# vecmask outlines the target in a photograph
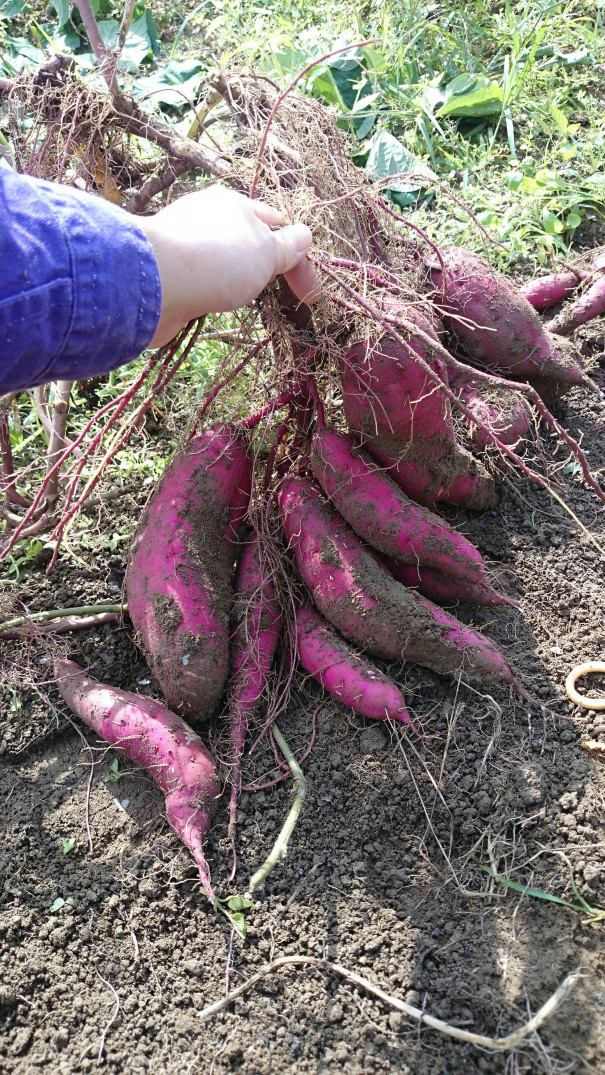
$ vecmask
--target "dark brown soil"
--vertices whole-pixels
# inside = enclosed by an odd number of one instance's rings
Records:
[[[562,692],[566,673],[578,662],[605,657],[603,559],[557,503],[533,485],[502,483],[495,508],[481,517],[454,517],[492,565],[492,581],[522,601],[523,610],[456,610],[495,640],[528,688],[566,717],[559,721],[526,709],[504,689],[482,695],[413,666],[396,669],[414,719],[427,736],[420,746],[389,726],[359,720],[332,702],[317,717],[318,739],[304,768],[309,792],[286,862],[274,871],[248,917],[248,940],[232,939],[226,918],[215,915],[199,891],[194,864],[164,821],[161,796],[149,778],[119,759],[120,779],[108,782],[115,753],[98,748],[90,798],[91,853],[84,818],[91,759],[75,729],[65,721],[53,684],[33,689],[30,682],[48,678],[45,648],[7,643],[2,715],[0,885],[0,1071],[31,1075],[43,1069],[63,1075],[102,1068],[120,1075],[149,1071],[156,1075],[314,1073],[442,1075],[458,1072],[601,1072],[605,1070],[605,924],[590,924],[586,915],[492,882],[482,867],[491,866],[510,879],[573,900],[568,863],[582,897],[593,906],[605,906],[604,760],[581,749],[580,740],[603,719],[571,708]],[[344,981],[312,969],[278,971],[214,1020],[202,1023],[197,1013],[231,986],[239,984],[275,955],[325,954],[438,1017],[481,1034],[502,1035],[527,1020],[574,967],[585,975],[563,1008],[513,1057],[491,1055],[416,1025]],[[31,610],[118,599],[124,568],[121,556],[102,548],[86,570],[65,553],[49,580],[35,563],[19,586],[19,597]],[[156,692],[128,629],[108,625],[58,642],[99,678],[141,693]],[[239,892],[268,852],[290,805],[288,783],[242,797],[238,816]],[[596,472],[605,466],[603,402],[576,388],[556,412],[583,441]],[[308,743],[320,689],[302,684],[278,724],[298,752]],[[560,474],[566,501],[600,540],[605,541],[604,506],[582,488],[568,466]],[[226,894],[231,863],[227,837],[227,805],[220,804],[207,847],[216,889]],[[246,761],[246,779],[259,781],[275,764],[263,745]],[[124,505],[106,509],[106,533],[135,524],[136,509],[120,520]],[[604,352],[602,323],[584,333],[584,347],[593,354]]]

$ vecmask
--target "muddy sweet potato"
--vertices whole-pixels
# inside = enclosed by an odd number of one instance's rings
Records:
[[[454,604],[459,602],[482,606],[495,607],[506,604],[519,610],[519,603],[494,589],[485,579],[474,579],[458,576],[418,564],[404,563],[391,557],[384,557],[384,562],[394,577],[404,585],[416,588],[418,592],[432,601],[442,604]]]
[[[249,721],[257,709],[265,687],[281,632],[282,617],[269,567],[263,555],[262,544],[255,531],[243,547],[235,578],[232,620],[234,627],[230,650],[230,670],[231,674],[229,714],[232,759],[230,815],[230,825],[233,832],[240,779],[240,764]]]
[[[487,259],[462,248],[450,247],[442,251],[445,279],[441,264],[436,259],[429,262],[430,279],[435,289],[432,297],[443,313],[446,324],[476,364],[506,375],[541,386],[546,382],[555,384],[559,393],[586,381],[578,353],[568,342],[562,341],[544,328],[536,311],[522,294],[501,274],[492,269]],[[445,281],[446,299],[441,298]]]
[[[407,339],[408,347],[389,332],[358,340],[348,348],[342,359],[342,380],[344,408],[350,430],[360,436],[369,453],[391,476],[405,493],[418,503],[429,504],[442,500],[481,510],[493,503],[495,492],[493,480],[478,461],[456,441],[449,401],[413,358],[415,353],[426,362],[443,383],[447,383],[446,367],[441,359],[421,337],[400,330]],[[414,324],[436,339],[436,328],[417,308],[392,303],[389,308],[393,314]]]
[[[219,426],[206,431],[189,442],[168,466],[141,519],[133,539],[126,577],[126,589],[130,615],[154,674],[171,709],[199,721],[209,718],[223,689],[228,669],[229,619],[232,595],[232,579],[238,530],[247,511],[251,482],[251,468],[246,437],[231,427]]]
[[[217,769],[214,761],[199,738],[181,718],[154,700],[99,683],[72,661],[57,659],[53,665],[59,691],[71,710],[103,739],[131,760],[145,769],[164,794],[166,813],[169,823],[195,859],[203,886],[209,898],[214,899],[202,844],[221,790]]]
[[[339,701],[362,715],[374,719],[392,719],[415,729],[407,710],[403,696],[394,682],[367,659],[357,654],[323,617],[309,605],[297,609],[295,615],[296,636],[299,661],[305,670]]]
[[[468,433],[474,448],[483,453],[495,444],[487,431],[492,431],[501,443],[511,446],[517,446],[525,437],[531,424],[531,409],[527,401],[520,395],[511,390],[486,384],[470,374],[458,372],[450,379],[450,386],[477,421],[468,421]]]
[[[579,270],[575,272],[570,271],[551,274],[536,278],[523,285],[519,290],[536,311],[540,312],[566,299],[589,274],[584,271]]]
[[[301,575],[318,610],[345,638],[353,642],[363,651],[387,660],[409,660],[440,673],[454,675],[461,671],[474,680],[497,679],[514,684],[514,676],[495,646],[486,638],[464,626],[415,591],[398,583],[325,499],[311,481],[303,477],[285,477],[279,493],[279,505],[285,535]]]
[[[435,514],[411,500],[388,475],[375,464],[366,452],[359,448],[353,436],[336,432],[319,419],[310,450],[309,464],[321,488],[358,536],[380,552],[408,563],[426,565],[450,574],[480,580],[484,575],[484,566],[480,554],[473,545]]]

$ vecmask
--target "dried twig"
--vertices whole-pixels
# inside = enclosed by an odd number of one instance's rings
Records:
[[[445,1035],[466,1043],[473,1044],[494,1052],[509,1052],[515,1049],[553,1015],[569,994],[581,977],[580,971],[576,971],[567,976],[552,995],[530,1020],[516,1030],[502,1038],[494,1038],[473,1033],[451,1025],[391,995],[370,980],[343,966],[317,957],[296,955],[281,957],[267,965],[240,986],[234,989],[226,996],[203,1009],[198,1015],[199,1019],[206,1020],[223,1010],[236,999],[254,988],[264,977],[284,967],[305,965],[336,974],[372,994],[389,1006]]]

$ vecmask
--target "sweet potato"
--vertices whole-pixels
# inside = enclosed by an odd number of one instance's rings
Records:
[[[60,693],[74,714],[133,762],[144,767],[165,796],[166,815],[171,826],[191,853],[198,867],[201,882],[210,900],[215,900],[203,851],[202,841],[221,791],[216,765],[200,739],[181,718],[154,700],[99,683],[72,661],[57,659],[54,664],[54,672]]]
[[[249,720],[256,710],[264,690],[281,631],[282,618],[269,568],[262,555],[262,547],[258,536],[255,532],[244,546],[237,570],[234,585],[234,603],[232,619],[234,626],[230,657],[231,680],[229,714],[232,751],[232,792],[230,806],[230,827],[234,831],[236,806],[240,780],[240,764]]]
[[[450,387],[477,419],[478,424],[469,423],[468,432],[473,445],[478,451],[485,451],[494,445],[485,428],[490,429],[504,444],[515,446],[524,439],[531,423],[531,410],[526,400],[520,395],[513,391],[488,385],[469,374],[457,373],[450,379]]]
[[[376,466],[366,452],[359,448],[353,436],[339,433],[319,420],[309,455],[309,464],[322,489],[358,536],[380,552],[408,563],[430,566],[451,574],[479,580],[484,576],[484,568],[480,554],[473,545],[433,513],[413,502],[386,473]]]
[[[576,273],[570,271],[552,274],[534,279],[522,286],[519,290],[536,311],[540,312],[566,299],[589,274],[579,269]]]
[[[495,590],[485,579],[473,579],[445,573],[420,564],[404,563],[392,557],[384,557],[383,560],[393,576],[404,585],[416,588],[420,594],[438,603],[451,604],[458,602],[491,607],[506,605],[519,609],[519,603]]]
[[[323,497],[314,484],[304,477],[285,477],[279,491],[279,505],[285,534],[301,575],[319,611],[346,638],[368,653],[389,660],[409,660],[438,672],[452,675],[462,671],[474,679],[498,678],[510,683],[515,682],[512,672],[491,642],[463,625],[413,590],[397,582]]]
[[[546,331],[534,309],[523,295],[513,287],[503,275],[493,270],[486,259],[462,248],[451,247],[441,251],[445,268],[446,300],[442,311],[447,325],[477,364],[507,375],[541,385],[545,382],[555,382],[559,392],[586,382],[579,356],[574,348]],[[443,274],[440,263],[436,259],[429,262],[431,280],[437,290],[434,296],[436,303],[442,303]]]
[[[251,470],[246,436],[227,426],[217,426],[194,438],[170,463],[143,514],[132,543],[125,583],[130,615],[155,676],[170,707],[199,721],[209,718],[222,692],[228,669],[229,620],[232,592],[232,578],[238,529],[246,513],[250,494]]]
[[[416,731],[407,710],[403,696],[394,682],[369,661],[357,654],[312,606],[302,606],[296,610],[295,618],[296,634],[299,660],[304,669],[338,700],[362,715],[374,719],[392,719],[407,725]]]
[[[428,460],[423,456],[423,442],[418,440],[405,449],[392,439],[382,435],[379,442],[365,437],[364,443],[369,455],[381,466],[410,498],[424,505],[433,504],[437,501],[461,505],[468,510],[482,511],[491,507],[495,500],[495,481],[480,461],[460,445],[436,459]]]
[[[581,325],[592,319],[605,313],[605,277],[604,273],[599,273],[593,282],[577,301],[564,307],[558,315],[547,323],[545,327],[551,333],[563,336],[568,334]]]
[[[446,384],[447,378],[444,363],[419,337],[409,334],[410,353],[397,338],[385,331],[379,336],[359,340],[349,347],[342,359],[343,402],[349,428],[360,436],[372,457],[390,472],[392,477],[408,496],[424,505],[443,500],[482,510],[493,502],[495,492],[494,483],[481,464],[456,442],[448,398],[413,359],[416,352]],[[416,308],[391,303],[390,312],[415,324],[425,332],[436,337],[436,327]]]

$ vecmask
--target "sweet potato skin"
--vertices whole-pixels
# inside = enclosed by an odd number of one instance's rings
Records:
[[[476,418],[477,423],[469,423],[469,435],[473,445],[478,451],[485,452],[495,444],[486,430],[491,430],[502,443],[511,446],[518,445],[525,437],[531,424],[531,410],[526,400],[515,392],[505,389],[495,390],[484,385],[481,381],[467,373],[457,373],[450,381],[450,387]]]
[[[490,640],[471,631],[420,595],[398,583],[325,500],[313,483],[303,477],[285,477],[279,493],[279,502],[284,532],[300,572],[319,611],[346,638],[368,653],[389,660],[409,660],[443,674],[455,674],[461,671],[478,680],[492,676],[512,682],[514,676]]]
[[[232,614],[233,630],[230,649],[231,682],[229,704],[229,717],[232,758],[230,813],[230,832],[235,832],[237,799],[240,781],[240,763],[250,719],[256,711],[265,688],[281,632],[282,617],[273,581],[264,558],[258,533],[254,532],[243,547],[234,582],[234,604]]]
[[[519,609],[519,603],[495,590],[485,579],[474,579],[445,573],[420,564],[404,563],[394,558],[385,557],[384,562],[394,577],[404,585],[416,588],[420,594],[434,602],[445,604],[463,603],[489,607],[507,605]]]
[[[144,512],[133,539],[126,577],[126,589],[130,614],[154,674],[171,709],[201,722],[210,716],[223,689],[228,669],[229,621],[234,554],[238,531],[249,505],[251,470],[247,438],[230,427],[221,426],[208,430],[189,442],[183,451],[172,460]]]
[[[495,497],[495,484],[478,460],[456,442],[448,398],[413,359],[415,353],[427,363],[443,383],[447,383],[446,368],[441,358],[418,336],[399,330],[408,340],[410,351],[388,331],[374,338],[358,340],[348,349],[342,360],[342,380],[344,409],[350,429],[362,438],[367,450],[382,467],[388,468],[392,478],[409,497],[424,505],[440,500],[464,504],[471,509],[482,510],[491,505]],[[391,304],[391,313],[416,325],[437,341],[437,328],[413,307]]]
[[[462,248],[450,247],[442,251],[447,295],[443,313],[447,325],[477,364],[531,383],[536,378],[555,382],[561,390],[584,383],[585,379],[578,355],[574,349],[564,345],[543,327],[536,311],[522,294],[513,288],[504,276],[492,269],[487,259]],[[440,303],[444,277],[441,266],[436,260],[429,263],[430,277],[435,289],[435,300]]]
[[[195,858],[202,882],[209,896],[213,898],[202,847],[203,836],[208,827],[221,790],[217,769],[213,759],[199,738],[182,719],[155,700],[101,684],[83,671],[74,661],[55,660],[54,671],[59,691],[73,713],[131,761],[145,768],[159,788],[164,792],[167,818],[171,826]]]
[[[380,552],[411,564],[419,563],[461,576],[479,579],[484,576],[484,566],[480,554],[474,546],[429,510],[413,502],[384,471],[376,467],[368,454],[359,448],[353,436],[342,434],[324,425],[318,425],[310,450],[309,465],[324,492],[358,536]]]
[[[591,285],[576,302],[562,309],[558,315],[547,323],[546,328],[550,333],[565,336],[581,325],[592,319],[605,313],[605,275],[600,271]]]
[[[520,292],[536,311],[540,312],[566,299],[579,285],[588,274],[579,270],[575,272],[567,272],[551,274],[533,279],[521,287]]]
[[[407,710],[403,696],[394,682],[369,661],[357,654],[317,611],[308,605],[296,609],[295,621],[298,657],[303,668],[337,699],[360,714],[373,719],[392,719],[415,729]]]

